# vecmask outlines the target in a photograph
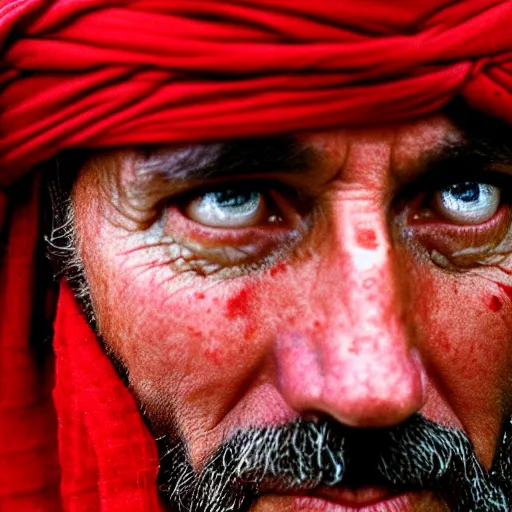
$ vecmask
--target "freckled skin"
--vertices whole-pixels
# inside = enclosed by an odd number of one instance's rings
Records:
[[[489,467],[503,418],[510,413],[510,337],[512,333],[512,281],[496,268],[443,268],[433,262],[424,246],[436,247],[440,228],[423,224],[421,238],[400,214],[390,220],[391,202],[398,183],[414,178],[414,163],[423,151],[434,148],[448,134],[456,138],[456,130],[441,115],[409,124],[358,131],[339,131],[301,136],[305,142],[323,150],[326,156],[311,186],[323,211],[298,246],[267,268],[234,277],[206,277],[157,263],[160,248],[145,248],[142,233],[125,228],[106,188],[100,192],[94,168],[80,173],[73,195],[81,251],[101,332],[108,344],[129,369],[131,389],[151,415],[164,423],[176,420],[187,440],[195,464],[212,452],[224,436],[238,427],[266,424],[306,416],[328,415],[346,424],[365,428],[398,424],[416,411],[444,424],[461,427],[468,433],[482,462]],[[254,512],[304,511],[292,497],[263,497],[253,508]],[[412,511],[448,510],[429,494],[412,499]]]

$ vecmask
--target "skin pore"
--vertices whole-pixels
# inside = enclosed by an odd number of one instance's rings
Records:
[[[156,436],[183,437],[193,466],[199,469],[220,444],[240,428],[272,425],[302,418],[316,421],[325,419],[361,429],[395,426],[417,412],[437,423],[466,432],[482,465],[490,468],[503,423],[510,414],[510,336],[512,329],[512,285],[510,252],[511,206],[503,186],[512,176],[504,158],[490,161],[483,150],[472,151],[465,135],[447,116],[441,114],[406,124],[301,135],[287,143],[233,145],[238,161],[234,166],[215,144],[202,156],[197,147],[146,152],[129,150],[104,153],[89,160],[77,176],[72,195],[78,251],[88,284],[98,332],[115,358],[126,368],[130,387]],[[310,497],[272,493],[261,496],[250,510],[255,512],[323,510],[337,512],[366,509],[346,507],[335,494]],[[391,510],[423,512],[450,508],[431,492],[410,493]],[[255,163],[258,151],[266,155],[264,164]],[[475,203],[469,214],[457,207]]]

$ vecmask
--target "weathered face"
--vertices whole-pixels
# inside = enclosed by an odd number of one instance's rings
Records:
[[[178,435],[186,444],[193,467],[199,470],[221,443],[239,429],[276,425],[302,419],[358,428],[371,438],[374,428],[399,425],[416,412],[435,423],[460,429],[470,438],[481,465],[490,468],[505,418],[510,415],[510,372],[512,317],[511,209],[506,188],[512,168],[485,154],[489,145],[476,151],[449,119],[440,115],[410,123],[380,128],[299,135],[293,142],[283,140],[172,149],[148,154],[126,151],[102,155],[89,162],[78,176],[73,193],[78,244],[89,286],[99,332],[116,358],[128,369],[130,387],[145,411],[156,437],[167,434],[172,444]],[[393,495],[392,491],[360,482],[357,490],[276,490],[271,486],[255,500],[250,511],[438,511],[450,509],[444,500],[431,491]]]

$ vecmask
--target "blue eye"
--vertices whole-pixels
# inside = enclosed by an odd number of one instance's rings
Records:
[[[203,196],[203,201],[211,203],[215,203],[216,207],[237,213],[251,211],[257,208],[260,200],[260,194],[254,191],[246,192],[240,192],[232,190],[209,192]]]
[[[255,226],[264,221],[267,210],[266,202],[262,194],[256,191],[241,191],[227,189],[207,192],[195,198],[186,205],[185,212],[189,218],[197,222],[206,226],[224,228],[238,228]]]
[[[436,211],[440,216],[457,224],[467,224],[472,225],[482,223],[492,218],[500,206],[501,192],[499,188],[495,186],[483,183],[475,182],[460,182],[448,186],[438,191],[434,197],[434,207]]]

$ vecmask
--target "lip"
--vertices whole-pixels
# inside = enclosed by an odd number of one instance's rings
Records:
[[[389,489],[368,486],[354,490],[346,488],[342,489],[326,488],[320,488],[305,495],[295,497],[294,503],[299,509],[324,511],[329,512],[407,512],[411,510],[410,492],[406,494],[395,492]]]

